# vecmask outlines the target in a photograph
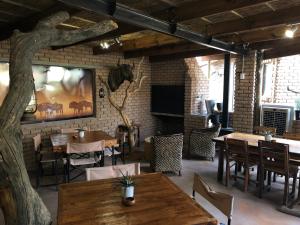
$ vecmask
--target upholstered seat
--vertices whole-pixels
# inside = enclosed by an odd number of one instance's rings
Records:
[[[212,140],[213,138],[218,137],[220,130],[220,126],[214,126],[216,127],[200,129],[195,129],[191,131],[189,139],[189,148],[188,150],[189,156],[198,156],[207,158],[212,159],[214,159],[215,155],[215,144]]]

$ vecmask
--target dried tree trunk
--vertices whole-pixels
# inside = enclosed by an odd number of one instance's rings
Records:
[[[125,95],[122,101],[122,104],[120,105],[117,104],[112,96],[112,93],[109,86],[107,81],[105,81],[103,77],[99,76],[99,79],[102,84],[104,84],[105,87],[108,95],[108,99],[111,105],[117,110],[121,117],[125,125],[128,129],[128,134],[129,150],[131,151],[135,144],[134,133],[134,124],[132,124],[132,122],[128,117],[125,112],[127,100],[128,100],[129,96],[137,92],[141,87],[143,80],[148,76],[144,76],[142,72],[141,71],[141,66],[144,60],[144,56],[139,63],[138,66],[137,70],[134,77],[133,81],[129,83],[125,91]]]
[[[111,21],[104,21],[92,27],[86,29],[71,31],[64,31],[56,29],[55,26],[69,18],[68,12],[59,12],[59,13],[40,21],[32,32],[26,33],[15,31],[11,38],[10,42],[11,46],[9,71],[10,79],[9,91],[0,109],[0,157],[3,161],[0,165],[0,171],[4,173],[6,177],[0,177],[7,185],[6,194],[11,195],[12,199],[5,207],[5,211],[9,211],[16,205],[15,213],[16,217],[12,220],[6,217],[7,225],[47,225],[51,224],[51,217],[49,212],[37,193],[32,187],[27,173],[23,157],[23,151],[20,124],[20,120],[25,109],[30,100],[34,84],[32,72],[32,59],[34,55],[38,50],[51,46],[57,46],[70,44],[105,33],[117,28],[117,25]]]

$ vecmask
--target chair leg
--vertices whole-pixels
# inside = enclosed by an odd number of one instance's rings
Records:
[[[180,169],[178,173],[180,177],[181,175],[182,177],[181,171]]]
[[[260,165],[259,180],[259,198],[262,198],[262,194],[264,185],[264,179],[265,181],[264,176],[265,178],[264,174],[265,174],[264,170]]]
[[[292,191],[291,194],[294,195],[295,195],[296,186],[297,180],[297,173],[295,173],[294,172],[293,177]]]
[[[195,190],[192,191],[192,196],[195,201]]]
[[[249,169],[247,165],[245,168],[245,173],[244,188],[244,192],[247,192],[248,188],[249,180]]]
[[[273,176],[273,182],[276,182],[276,173],[274,171]]]
[[[235,176],[234,175],[234,180],[237,181],[238,167],[236,162],[235,167],[234,174]]]
[[[228,218],[228,220],[227,225],[231,225],[231,218]]]
[[[271,179],[272,173],[273,172],[269,171],[267,173],[268,178],[267,176],[267,183],[270,188],[271,185]]]
[[[226,163],[226,175],[225,186],[228,186],[230,173],[230,166],[228,160]]]
[[[285,180],[284,189],[283,204],[283,205],[287,206],[288,202],[289,186],[289,176],[285,175]]]
[[[56,189],[59,187],[57,187],[58,185],[58,175],[57,171],[58,173],[57,169],[58,171],[57,161],[56,159],[55,164],[55,172],[54,170],[55,174],[55,177]]]

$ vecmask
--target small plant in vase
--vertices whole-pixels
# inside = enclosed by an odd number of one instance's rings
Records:
[[[266,131],[264,137],[265,137],[265,141],[271,141],[272,139],[272,135],[273,135],[271,131]]]
[[[126,175],[121,171],[120,171],[122,175],[120,182],[122,190],[122,196],[123,202],[124,204],[129,206],[134,204],[135,203],[134,194],[134,182],[132,176],[129,175],[127,171],[126,174]]]
[[[300,120],[300,98],[297,98],[295,101],[295,114],[296,120]]]
[[[83,138],[85,134],[85,131],[87,131],[83,128],[79,128],[75,130],[79,131],[78,132],[80,138]]]

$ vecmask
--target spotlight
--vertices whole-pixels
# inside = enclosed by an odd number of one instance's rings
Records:
[[[296,27],[291,26],[287,28],[285,32],[285,36],[288,38],[293,38],[296,30],[297,30],[297,27]]]

